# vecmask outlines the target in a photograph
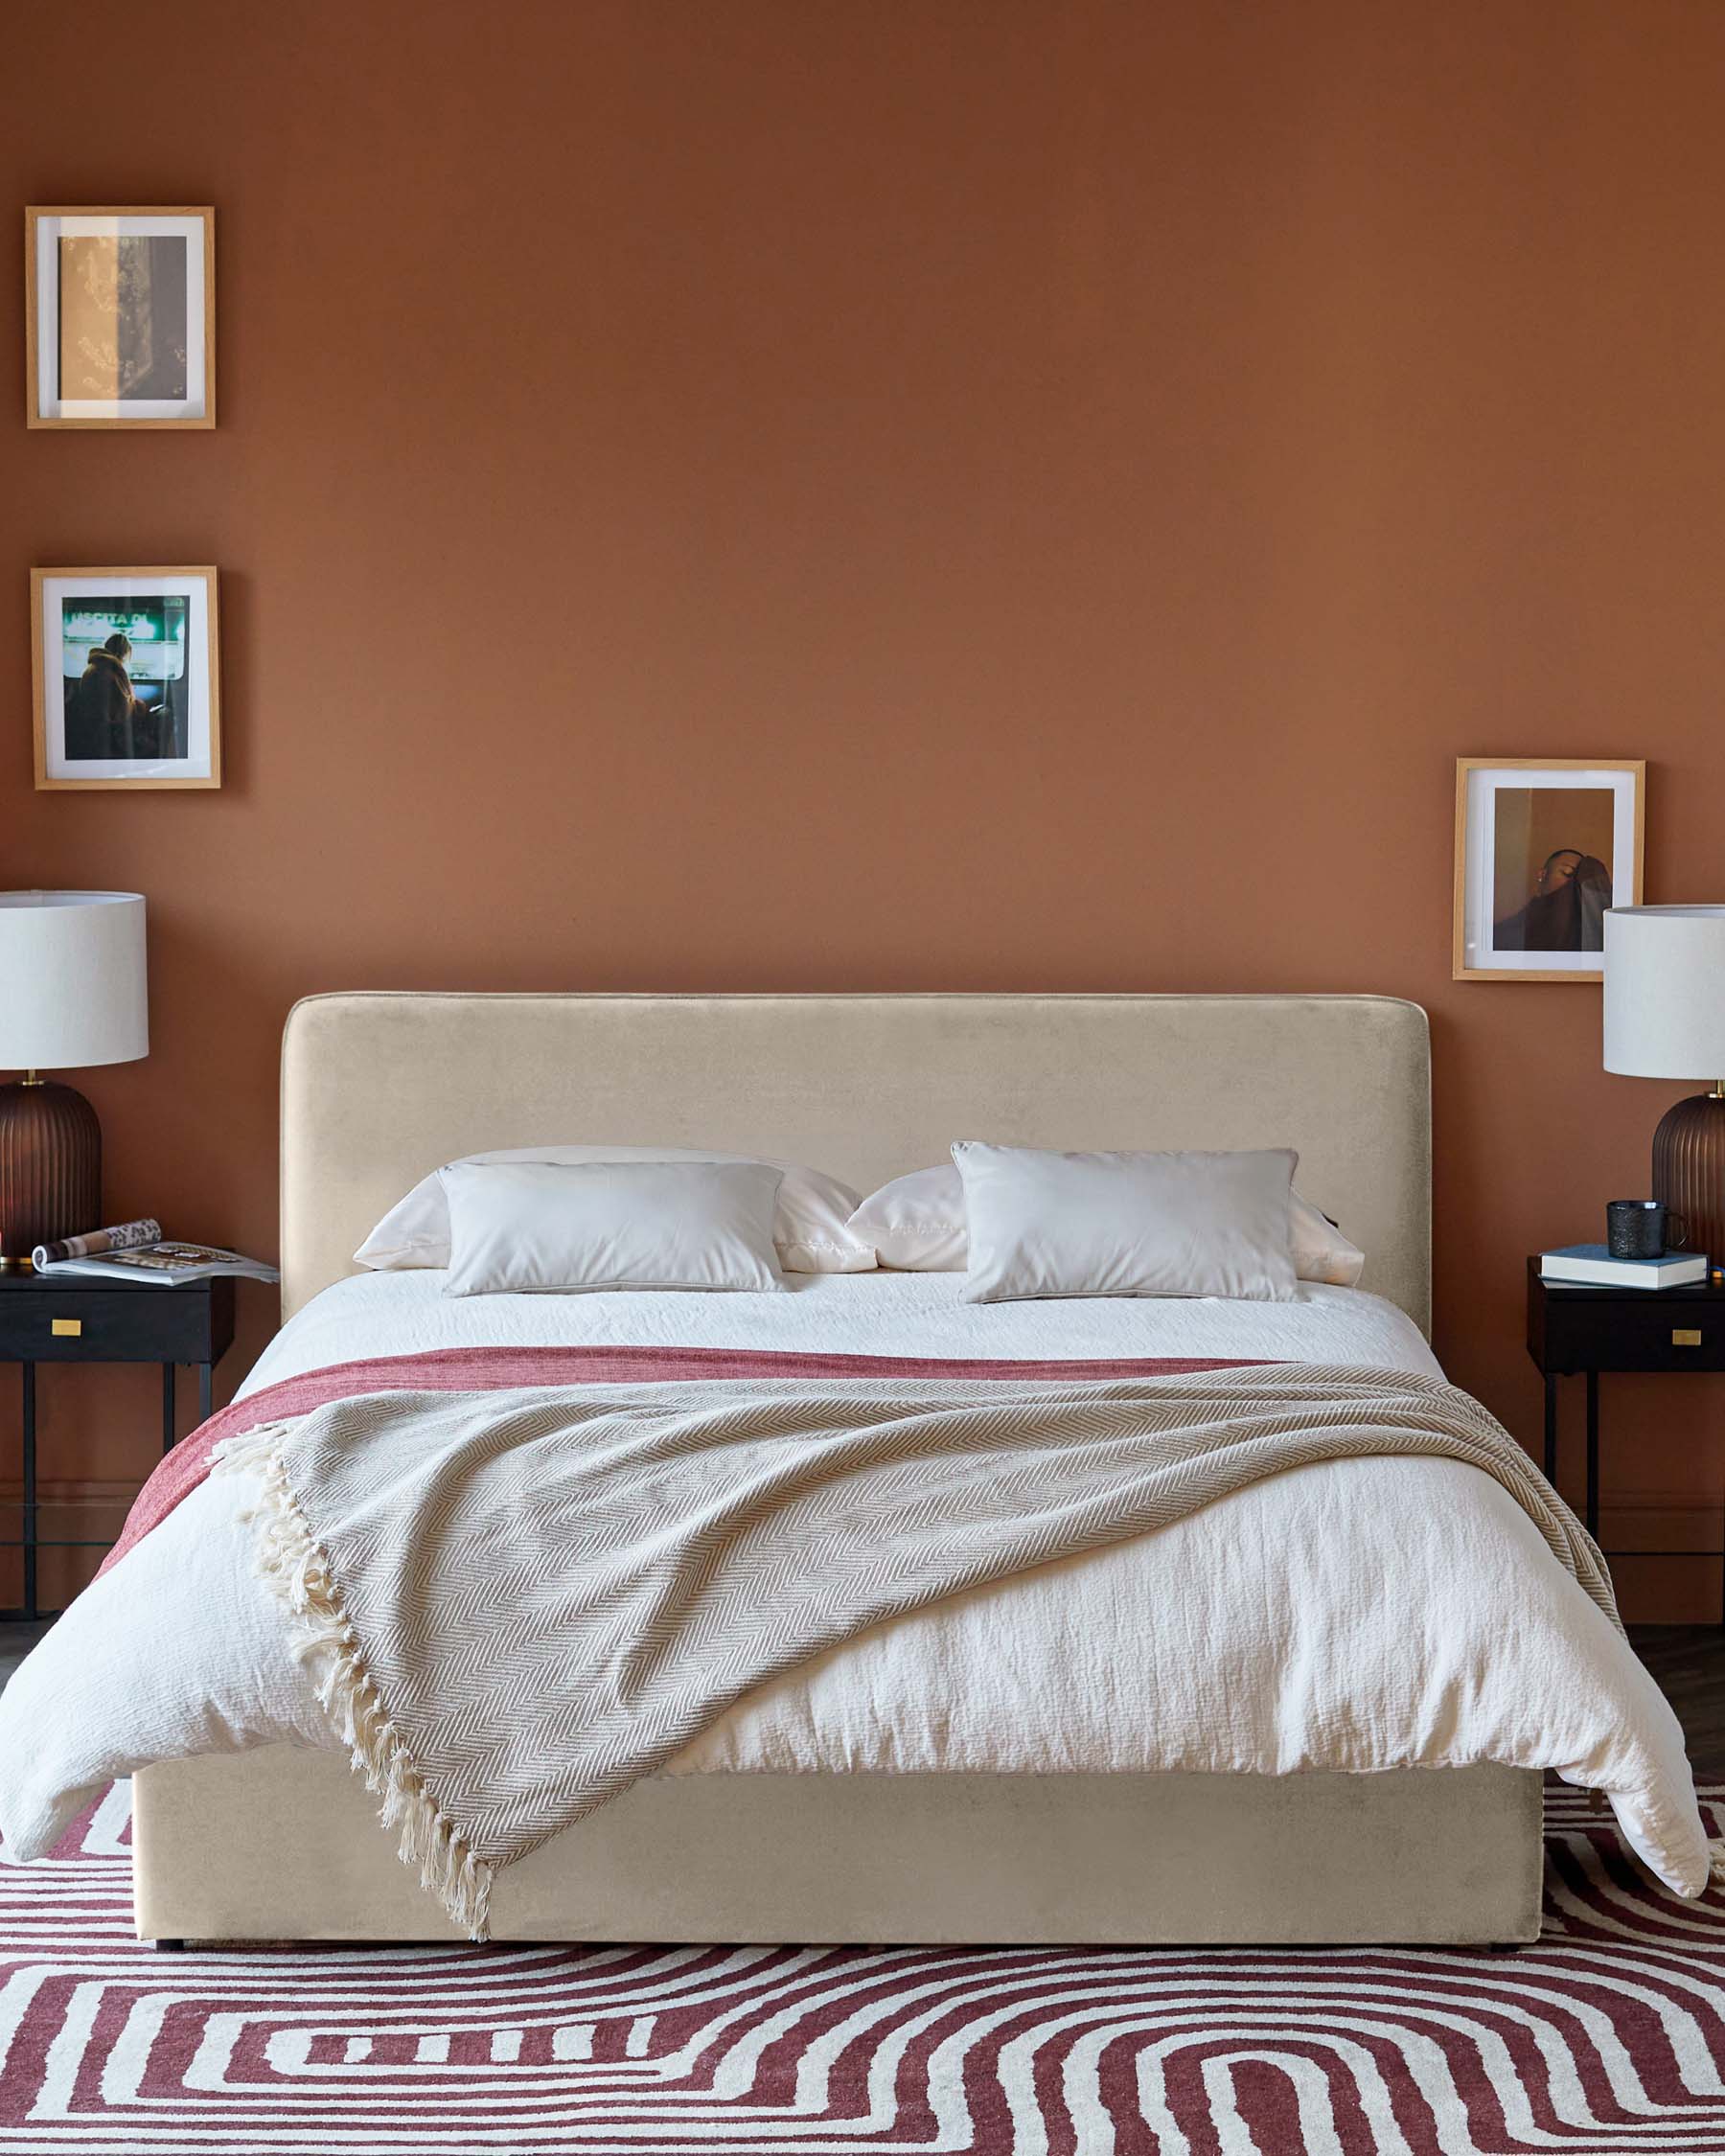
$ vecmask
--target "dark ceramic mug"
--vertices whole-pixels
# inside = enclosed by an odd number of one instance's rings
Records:
[[[1682,1216],[1669,1210],[1661,1201],[1650,1200],[1612,1201],[1607,1204],[1607,1246],[1611,1257],[1621,1259],[1658,1259],[1668,1250],[1681,1250],[1687,1243],[1687,1225]]]

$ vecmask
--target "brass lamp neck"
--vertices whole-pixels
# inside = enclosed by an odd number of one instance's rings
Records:
[[[23,1085],[33,1087],[40,1087],[44,1082],[34,1069],[27,1069],[21,1081]]]

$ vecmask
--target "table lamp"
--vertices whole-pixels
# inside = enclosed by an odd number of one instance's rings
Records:
[[[1681,1100],[1668,1111],[1653,1134],[1652,1195],[1684,1217],[1689,1248],[1707,1253],[1715,1268],[1725,1261],[1725,906],[1656,906],[1607,909],[1604,920],[1603,1060],[1605,1069],[1622,1074],[1670,1079],[1713,1077],[1712,1089]]]
[[[80,1067],[140,1059],[149,1053],[144,898],[116,891],[0,891],[0,1069],[24,1070],[23,1080],[0,1086],[0,1270],[28,1270],[35,1244],[101,1226],[101,1137],[96,1112],[77,1089],[36,1075],[43,1068]]]

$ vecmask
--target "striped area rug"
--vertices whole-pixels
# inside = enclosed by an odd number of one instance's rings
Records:
[[[981,2156],[1495,2156],[1725,2150],[1725,1895],[1687,1906],[1653,1886],[1626,1860],[1608,1819],[1567,1792],[1548,1799],[1548,1917],[1543,1940],[1509,1957],[1468,1951],[1151,1952],[468,1947],[158,1954],[131,1938],[127,1792],[119,1785],[42,1865],[0,1867],[0,2150],[91,2156],[678,2156],[678,2152],[977,2151]],[[1704,1793],[1712,1832],[1725,1831],[1725,1788]]]

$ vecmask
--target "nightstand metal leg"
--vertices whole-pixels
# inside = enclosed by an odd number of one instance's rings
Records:
[[[1598,1533],[1599,1478],[1598,1373],[1590,1369],[1586,1374],[1586,1525],[1589,1534],[1597,1540]]]
[[[1557,1425],[1558,1404],[1557,1379],[1554,1373],[1546,1373],[1544,1381],[1544,1472],[1547,1479],[1555,1487],[1557,1468]]]
[[[175,1366],[172,1362],[166,1362],[161,1365],[163,1381],[163,1454],[172,1450],[176,1440],[176,1410]]]
[[[22,1508],[21,1530],[23,1579],[23,1618],[33,1622],[38,1616],[37,1586],[37,1532],[35,1367],[33,1361],[22,1362]]]
[[[199,1424],[209,1420],[213,1411],[213,1365],[207,1362],[199,1365]]]

